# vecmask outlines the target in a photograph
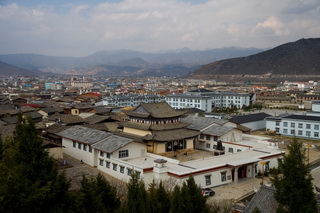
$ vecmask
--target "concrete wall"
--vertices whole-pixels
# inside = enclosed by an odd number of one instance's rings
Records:
[[[87,151],[83,150],[84,144],[81,144],[81,149],[79,149],[79,144],[80,143],[76,142],[76,147],[73,147],[73,141],[64,138],[63,137],[62,142],[63,147],[64,145],[63,152],[79,160],[81,160],[85,163],[91,166],[94,166],[94,150],[93,148],[91,154],[89,151],[89,145],[86,146],[86,150]]]

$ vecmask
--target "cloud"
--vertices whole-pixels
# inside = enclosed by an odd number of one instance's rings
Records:
[[[178,0],[124,0],[92,4],[76,4],[74,0],[72,4],[54,5],[48,5],[24,6],[17,3],[0,5],[0,26],[3,31],[0,35],[0,54],[28,52],[55,55],[69,55],[74,56],[87,55],[101,49],[129,49],[150,52],[188,47],[192,49],[201,49],[216,48],[225,46],[262,47],[272,47],[279,44],[296,40],[305,37],[318,36],[320,15],[320,8],[316,6],[312,8],[307,5],[317,5],[317,0],[308,0],[304,1],[294,0],[279,1],[273,0],[266,1],[248,0],[210,0],[206,1]],[[293,8],[299,8],[300,4],[306,5],[306,9],[292,14]]]
[[[261,29],[272,29],[275,34],[279,36],[289,35],[289,30],[285,28],[285,24],[278,19],[277,17],[271,16],[263,22],[258,23],[253,29],[252,32],[256,32],[260,30]]]

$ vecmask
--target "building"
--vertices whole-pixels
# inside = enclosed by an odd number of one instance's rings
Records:
[[[165,100],[164,96],[159,95],[155,95],[149,94],[151,95],[144,95],[131,94],[127,95],[117,95],[103,98],[103,105],[106,106],[128,107],[135,107],[139,105],[141,103],[155,103],[162,102]]]
[[[266,128],[266,123],[265,118],[272,116],[268,114],[261,112],[263,113],[247,114],[249,115],[233,116],[230,120],[231,122],[244,126],[251,129],[253,131],[264,129]]]
[[[173,94],[171,95],[167,95],[165,98],[166,102],[173,108],[176,109],[193,108],[197,108],[206,112],[211,112],[212,110],[212,98],[209,96],[196,95],[186,94]]]
[[[118,179],[128,182],[133,172],[148,185],[153,182],[168,181],[181,185],[192,174],[197,184],[204,188],[217,186],[234,182],[238,182],[238,178],[255,178],[256,172],[265,171],[272,167],[277,167],[277,160],[283,153],[278,150],[275,142],[270,142],[268,138],[248,135],[244,136],[236,129],[229,126],[229,122],[216,119],[206,118],[205,122],[194,118],[192,124],[181,118],[183,112],[174,110],[166,102],[158,103],[141,104],[133,110],[126,111],[127,119],[119,124],[124,128],[122,132],[111,133],[79,126],[73,126],[57,134],[62,138],[62,144],[65,153],[92,166]],[[224,131],[219,135],[223,145],[228,151],[231,146],[234,147],[234,152],[226,152],[220,156],[216,156],[207,150],[202,151],[195,148],[201,143],[210,143],[205,136],[205,142],[197,141],[201,134],[211,135],[210,139],[214,144],[214,136],[217,136],[215,126],[220,125]],[[230,140],[226,138],[234,132],[235,138]]]

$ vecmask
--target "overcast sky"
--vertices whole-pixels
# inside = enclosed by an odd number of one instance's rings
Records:
[[[320,37],[320,0],[179,0],[45,0],[0,0],[0,54],[23,53],[32,53],[61,56],[85,56],[99,50],[127,49],[148,52],[153,52],[177,49],[187,47],[194,50],[199,50],[232,46],[267,48],[274,47],[284,43],[295,41],[302,38]]]

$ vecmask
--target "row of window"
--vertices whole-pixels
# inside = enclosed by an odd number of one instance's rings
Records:
[[[79,143],[75,141],[73,141],[73,147],[76,148],[78,144],[78,149],[85,151],[87,151],[87,146],[88,148],[88,150],[91,154],[92,150],[92,147],[90,145]]]
[[[229,153],[234,153],[234,149],[231,147],[229,147],[228,150]],[[206,148],[210,148],[209,149],[211,148],[211,144],[210,143],[206,143]],[[217,145],[213,145],[212,148],[215,149],[217,148]],[[237,152],[241,152],[242,150],[241,149],[237,149]],[[222,146],[222,149],[225,150],[225,148],[226,147]]]
[[[119,172],[123,174],[125,173],[125,168],[124,166],[116,164],[117,163],[112,163],[112,169],[115,171],[117,171],[119,166]],[[99,159],[99,164],[100,166],[104,166],[104,162],[105,162],[105,164],[106,168],[110,169],[111,167],[111,162],[109,161],[105,161],[103,159]],[[129,168],[126,168],[127,170],[127,175],[130,176],[132,175],[133,169]],[[138,179],[140,179],[141,175],[141,172],[137,171],[134,171]]]
[[[211,137],[213,137],[213,141],[218,141],[219,137],[218,136],[214,136],[206,135],[206,140],[211,140]],[[200,136],[200,139],[204,139],[205,134],[204,136],[204,134],[200,134],[199,138]]]
[[[305,136],[310,137],[311,137],[311,131],[305,131]],[[295,135],[296,133],[296,131],[292,129],[290,130],[290,134]],[[319,137],[319,132],[314,132],[313,137]],[[301,136],[303,135],[303,131],[302,130],[298,130],[298,135]],[[283,129],[283,134],[288,134],[288,129]]]
[[[122,158],[130,156],[129,155],[129,154],[128,150],[122,150],[120,151],[119,152],[119,156],[117,157]],[[105,154],[106,158],[110,159],[111,155],[110,153],[105,153],[101,151],[100,152],[100,157],[104,157]]]
[[[319,126],[318,124],[314,124],[313,127],[314,130],[319,130]],[[307,124],[305,125],[306,129],[311,129],[312,125],[311,124]],[[290,125],[291,128],[295,128],[296,124],[296,123],[291,122]],[[304,124],[303,126],[303,123],[298,123],[298,128],[303,128]],[[283,127],[288,127],[288,122],[283,122]],[[276,126],[280,126],[280,121],[276,121]]]
[[[212,184],[211,177],[211,175],[206,175],[205,178],[205,182],[206,186],[208,186]],[[221,182],[225,182],[227,179],[226,173],[228,172],[225,171],[220,173],[221,175]]]

